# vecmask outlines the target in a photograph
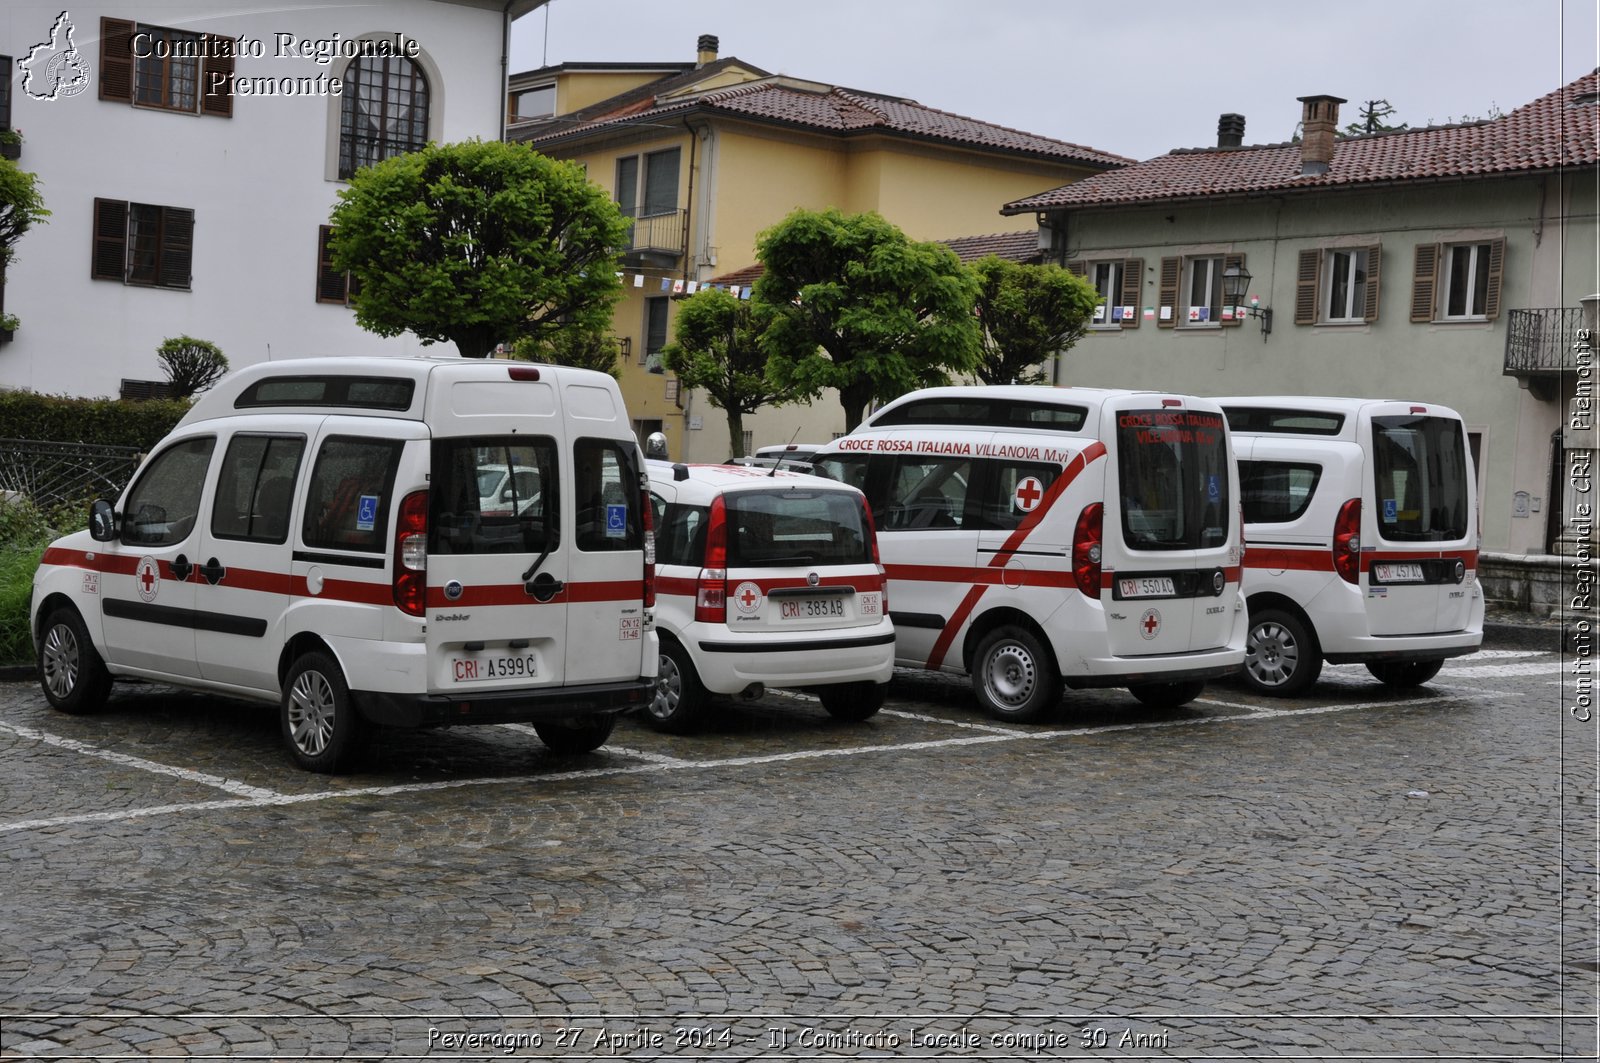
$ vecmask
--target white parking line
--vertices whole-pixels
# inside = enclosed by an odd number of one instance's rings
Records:
[[[0,824],[0,834],[92,823],[112,823],[169,814],[211,810],[280,807],[356,797],[390,796],[475,787],[556,783],[619,776],[790,763],[824,758],[921,751],[1015,741],[1043,742],[1062,738],[1095,736],[1113,732],[1229,724],[1372,709],[1395,708],[1418,704],[1438,704],[1445,699],[1429,697],[1402,700],[1283,709],[1237,706],[1249,710],[1239,715],[1204,717],[1103,726],[1028,731],[991,729],[998,732],[898,744],[790,752],[695,761],[652,755],[649,763],[555,773],[541,776],[524,775],[357,788],[296,795],[283,794],[104,752],[63,738],[54,743],[82,748],[83,752],[168,773],[235,787],[243,799],[188,803],[68,815]],[[7,723],[0,726],[17,734],[49,741],[51,737]],[[622,755],[638,755],[641,751],[613,750]]]
[[[0,723],[0,729],[24,738],[145,771],[172,776],[190,782],[220,789],[238,796],[253,799],[266,799],[280,796],[277,792],[228,779],[102,749],[68,738],[9,723]]]
[[[647,762],[668,765],[684,765],[694,763],[684,759],[618,745],[608,742],[604,748],[609,752],[638,759]],[[536,728],[527,724],[511,723],[498,725],[505,729],[537,737]]]

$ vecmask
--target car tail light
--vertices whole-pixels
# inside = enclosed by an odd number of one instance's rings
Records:
[[[425,616],[426,610],[428,503],[428,491],[417,491],[406,496],[401,503],[395,531],[392,586],[395,605],[405,614],[418,617]]]
[[[1103,503],[1092,503],[1084,508],[1077,521],[1074,531],[1072,553],[1073,575],[1078,588],[1082,594],[1098,601],[1100,596],[1102,549]]]
[[[656,605],[656,548],[653,525],[653,510],[649,493],[647,477],[641,475],[641,484],[639,496],[639,503],[642,515],[644,550],[644,569],[643,606],[648,609]]]
[[[704,564],[697,581],[695,615],[696,622],[726,623],[727,536],[725,504],[721,495],[714,497],[709,510]]]
[[[885,569],[882,564],[875,526],[870,507],[863,498],[861,505],[862,518],[871,547],[871,557],[880,577],[880,598],[882,615],[888,615],[888,583]]]
[[[1359,498],[1351,498],[1343,504],[1337,516],[1334,529],[1332,555],[1334,569],[1341,578],[1352,584],[1359,584],[1361,545],[1359,535],[1361,520],[1361,502]]]

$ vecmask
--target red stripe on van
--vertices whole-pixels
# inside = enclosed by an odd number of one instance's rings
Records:
[[[1025,516],[989,561],[987,568],[1000,570],[1009,560],[1011,554],[1018,550],[1068,487],[1090,464],[1107,453],[1105,445],[1097,440],[1074,457],[1051,484],[1038,506]],[[986,581],[970,589],[943,628],[930,653],[925,667],[931,670],[939,668],[958,630],[963,627],[983,594],[994,581]]]
[[[1330,572],[1334,571],[1331,546],[1319,546],[1300,548],[1262,547],[1250,543],[1244,559],[1244,567],[1253,570],[1284,570]]]

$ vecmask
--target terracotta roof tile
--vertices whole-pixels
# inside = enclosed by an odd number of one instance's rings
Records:
[[[1018,214],[1054,208],[1113,205],[1296,190],[1311,190],[1399,181],[1450,179],[1596,165],[1600,106],[1594,101],[1600,89],[1599,70],[1498,118],[1479,122],[1336,139],[1331,165],[1324,175],[1302,176],[1299,144],[1181,150],[1007,204],[1001,213]]]

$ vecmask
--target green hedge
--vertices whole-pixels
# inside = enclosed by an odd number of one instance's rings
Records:
[[[189,409],[189,402],[181,400],[128,401],[106,398],[86,399],[39,395],[29,392],[0,392],[0,437],[109,446],[129,446],[148,451],[162,439]]]

